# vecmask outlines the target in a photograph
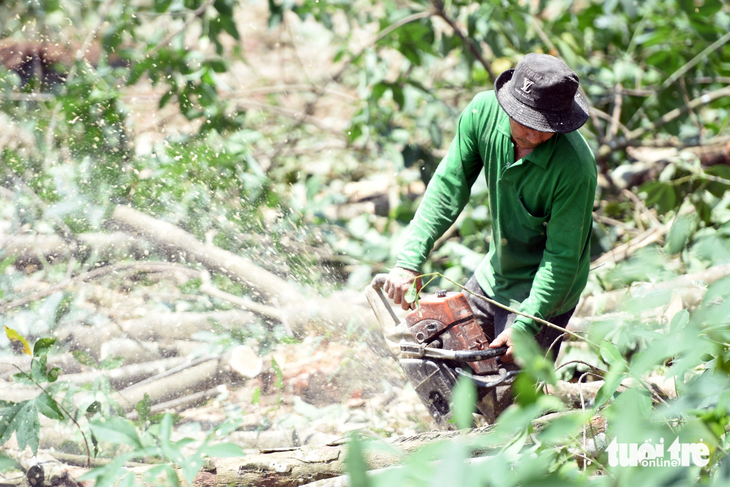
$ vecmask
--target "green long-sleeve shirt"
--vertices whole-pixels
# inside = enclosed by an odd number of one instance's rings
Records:
[[[484,167],[487,182],[489,206],[492,222],[492,238],[488,254],[476,269],[475,277],[485,293],[504,305],[520,302],[519,311],[544,319],[566,312],[576,306],[587,281],[589,266],[589,248],[597,174],[594,156],[583,138],[577,131],[566,134],[556,134],[522,159],[515,161],[508,116],[498,104],[494,91],[478,94],[460,116],[455,137],[432,179],[408,231],[408,238],[398,257],[397,266],[419,272],[436,241],[453,223],[468,201],[472,185]],[[536,333],[540,326],[533,320],[518,316],[512,327]]]

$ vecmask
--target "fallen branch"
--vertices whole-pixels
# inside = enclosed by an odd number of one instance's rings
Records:
[[[341,298],[342,294],[337,294],[325,299],[317,297],[312,298],[306,297],[294,286],[284,279],[262,268],[249,259],[234,254],[209,243],[202,243],[192,235],[176,226],[156,219],[126,206],[118,206],[112,216],[113,220],[134,234],[139,235],[165,249],[176,259],[200,263],[210,271],[223,274],[250,287],[254,295],[261,296],[264,300],[282,313],[279,317],[284,325],[289,327],[295,336],[301,336],[305,331],[321,334],[329,333],[333,338],[342,335],[346,329],[359,329],[365,331],[379,327],[370,310],[362,306],[356,306]],[[370,333],[370,340],[384,351],[385,347],[380,336]],[[275,314],[268,308],[259,307],[257,312]]]
[[[8,238],[0,244],[4,252],[5,257],[12,256],[16,257],[14,266],[25,266],[39,263],[39,254],[50,262],[67,259],[74,255],[82,259],[92,252],[97,253],[101,259],[106,260],[116,257],[120,257],[140,259],[148,255],[150,246],[147,242],[142,241],[122,232],[113,233],[89,233],[76,235],[79,245],[70,244],[58,235],[18,235]]]
[[[128,337],[136,341],[169,340],[188,340],[197,331],[210,330],[217,324],[226,328],[243,327],[253,322],[254,318],[252,314],[244,311],[236,310],[228,311],[194,312],[166,313],[160,312],[147,314],[142,318],[126,320],[122,320],[104,325],[92,327],[74,325],[64,327],[56,331],[55,336],[72,350],[83,350],[95,357],[101,358],[101,348],[106,341]]]
[[[169,412],[177,412],[197,406],[202,404],[221,393],[219,387],[215,387],[204,391],[194,393],[168,401],[153,405],[150,409],[150,414],[153,415]],[[137,411],[132,411],[126,414],[127,420],[136,421],[139,417]]]
[[[667,232],[666,226],[662,225],[660,226],[654,226],[636,236],[627,242],[618,246],[612,250],[602,255],[590,264],[594,267],[611,262],[616,263],[625,259],[638,250],[661,240]]]
[[[163,272],[168,271],[173,267],[177,270],[186,270],[195,273],[196,278],[198,271],[174,264],[159,262],[161,263],[144,263],[133,262],[110,265],[98,268],[84,273],[72,278],[64,280],[45,289],[18,299],[0,305],[0,315],[11,309],[17,308],[46,297],[58,291],[64,290],[80,282],[87,282],[113,273],[124,274],[138,272]]]
[[[172,224],[159,220],[126,206],[119,206],[113,212],[112,219],[135,234],[143,237],[170,251],[178,260],[198,262],[213,272],[224,274],[250,287],[270,303],[273,299],[279,304],[294,301],[304,302],[304,300],[299,291],[282,278],[260,267],[249,259],[234,254],[209,243],[203,243],[187,232]]]
[[[139,363],[125,366],[110,370],[96,370],[88,372],[73,374],[65,374],[60,376],[59,380],[78,385],[89,384],[99,377],[106,377],[115,389],[127,387],[160,373],[182,364],[188,362],[188,359],[181,357],[173,357],[154,361]]]

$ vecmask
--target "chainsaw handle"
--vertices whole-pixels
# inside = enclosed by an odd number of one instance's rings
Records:
[[[474,362],[488,360],[503,355],[507,352],[508,347],[504,346],[492,349],[490,348],[483,350],[451,350],[429,347],[412,343],[400,343],[401,352],[412,358],[420,358],[424,357],[445,360],[451,360],[461,362]]]
[[[388,274],[382,273],[376,275],[372,280],[370,286],[378,295],[384,306],[387,310],[390,317],[394,322],[396,326],[401,322],[398,317],[395,313],[387,297],[383,291],[384,285],[388,277]],[[384,324],[381,320],[381,325],[385,325]],[[375,315],[378,316],[377,310]],[[370,306],[373,306],[372,302]]]
[[[508,348],[509,347],[504,346],[491,349],[487,349],[480,351],[455,351],[455,356],[453,360],[467,362],[473,362],[487,360],[503,355],[507,352]]]
[[[374,290],[379,291],[383,288],[386,281],[388,277],[388,274],[382,273],[378,274],[372,279],[371,286]]]
[[[462,369],[457,367],[454,371],[459,375],[471,379],[475,385],[485,388],[490,389],[503,384],[510,384],[513,382],[509,379],[513,379],[519,372],[519,370],[515,370],[509,371],[498,379],[494,381],[488,381],[484,378],[470,374]]]

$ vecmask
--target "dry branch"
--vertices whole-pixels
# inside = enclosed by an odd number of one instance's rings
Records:
[[[92,383],[97,378],[102,376],[107,378],[115,389],[127,387],[160,373],[182,364],[189,360],[182,357],[172,357],[159,360],[134,364],[117,368],[112,370],[96,370],[88,372],[73,374],[65,374],[60,377],[61,381],[79,385]]]
[[[88,327],[75,325],[61,328],[55,334],[58,339],[73,350],[83,350],[98,358],[101,354],[101,346],[109,340],[127,337],[138,341],[161,340],[186,340],[199,331],[214,329],[214,323],[227,328],[244,327],[254,321],[253,314],[238,310],[224,311],[173,313],[149,313],[142,318],[117,321],[102,326]]]
[[[593,267],[611,262],[615,263],[625,259],[638,250],[661,240],[667,232],[666,226],[654,226],[643,232],[625,243],[620,245],[608,252],[602,255],[590,264]]]
[[[70,244],[58,235],[19,235],[8,238],[0,244],[6,256],[16,256],[15,266],[23,266],[40,263],[39,256],[41,255],[50,262],[67,259],[74,255],[78,257],[82,257],[90,252],[96,252],[101,259],[110,259],[115,257],[132,258],[140,259],[149,254],[150,244],[122,232],[112,233],[94,233],[80,234],[76,236],[79,244],[78,248]]]
[[[126,206],[119,206],[113,212],[112,219],[135,234],[147,239],[170,251],[178,259],[182,261],[199,262],[213,272],[224,274],[250,287],[268,301],[275,301],[280,304],[292,301],[303,301],[299,291],[282,278],[258,266],[249,259],[234,254],[211,244],[201,242],[192,235],[176,226],[152,217]]]
[[[223,274],[250,287],[255,295],[260,296],[274,308],[281,310],[281,322],[292,330],[295,335],[300,335],[307,331],[319,333],[332,333],[333,338],[341,335],[345,328],[355,324],[363,330],[377,329],[377,324],[371,311],[364,306],[353,306],[352,302],[336,294],[327,299],[305,297],[297,287],[293,286],[286,280],[262,268],[249,259],[234,254],[209,243],[202,243],[192,235],[176,226],[156,219],[126,206],[118,206],[112,216],[113,220],[134,234],[141,236],[167,250],[174,257],[180,260],[198,262],[211,271]],[[371,335],[375,341],[382,345],[380,337]],[[325,325],[326,328],[318,328],[317,325]],[[236,305],[244,304],[239,301]]]

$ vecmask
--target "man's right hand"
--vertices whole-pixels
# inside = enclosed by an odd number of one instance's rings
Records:
[[[399,303],[404,310],[411,308],[411,303],[406,302],[405,295],[415,279],[417,291],[420,291],[422,284],[421,278],[416,278],[421,274],[418,272],[396,267],[390,272],[384,285],[384,290],[397,306]]]

